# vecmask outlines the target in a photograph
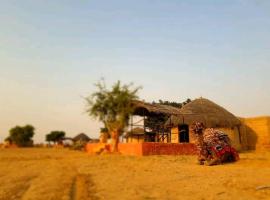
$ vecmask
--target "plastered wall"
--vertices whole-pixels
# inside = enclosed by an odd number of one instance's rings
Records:
[[[248,148],[249,149],[253,150],[257,150],[270,149],[270,117],[266,116],[268,117],[261,117],[247,118],[241,119],[243,125],[242,129],[246,131],[247,144]]]

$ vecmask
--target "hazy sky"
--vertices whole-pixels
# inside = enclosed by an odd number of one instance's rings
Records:
[[[96,137],[100,126],[84,113],[85,105],[82,96],[86,96],[94,91],[93,84],[103,76],[109,85],[119,79],[126,83],[131,82],[143,86],[139,97],[148,101],[161,99],[180,102],[188,98],[193,99],[202,96],[208,98],[226,108],[236,115],[246,117],[251,116],[270,115],[270,1],[266,0],[223,0],[196,0],[106,0],[62,1],[49,0],[45,1],[31,0],[0,0],[0,142],[6,137],[10,128],[16,125],[32,124],[37,128],[35,140],[40,141],[44,140],[44,135],[52,130],[65,130],[70,137],[84,131],[91,137]]]

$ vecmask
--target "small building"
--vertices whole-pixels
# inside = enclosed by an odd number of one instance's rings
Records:
[[[64,137],[62,141],[63,142],[65,146],[70,146],[74,144],[78,144],[93,143],[98,143],[99,141],[99,139],[94,139],[89,137],[85,134],[83,133],[81,133],[76,136],[72,138],[73,137]]]
[[[85,142],[86,143],[90,141],[91,140],[86,134],[82,133],[79,134],[72,139],[74,143],[80,142],[81,143]]]

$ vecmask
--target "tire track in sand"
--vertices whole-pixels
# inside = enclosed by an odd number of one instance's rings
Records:
[[[71,187],[71,192],[70,197],[71,195],[71,200],[97,200],[101,199],[96,195],[95,185],[92,180],[90,175],[84,174],[77,174],[75,178]]]

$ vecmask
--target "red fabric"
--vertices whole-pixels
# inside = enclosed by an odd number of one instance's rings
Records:
[[[219,146],[221,148],[219,149],[218,150],[217,146],[212,146],[211,149],[217,156],[217,157],[221,158],[225,153],[230,153],[233,157],[235,161],[239,160],[239,155],[235,149],[233,147],[229,146],[225,146],[223,147]]]

